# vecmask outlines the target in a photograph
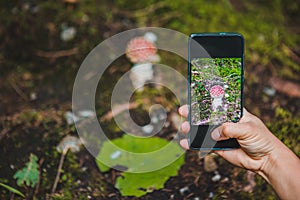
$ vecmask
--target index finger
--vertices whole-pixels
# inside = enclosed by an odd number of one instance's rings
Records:
[[[188,116],[188,105],[185,105],[181,106],[178,110],[179,114],[184,117],[187,118]]]

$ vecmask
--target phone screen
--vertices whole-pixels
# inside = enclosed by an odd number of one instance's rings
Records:
[[[189,44],[189,117],[191,128],[189,140],[191,149],[225,149],[238,148],[239,145],[235,139],[225,140],[217,143],[211,139],[210,134],[215,128],[225,122],[238,122],[242,116],[243,102],[243,44],[243,36],[233,33],[216,33],[214,34],[192,34]]]

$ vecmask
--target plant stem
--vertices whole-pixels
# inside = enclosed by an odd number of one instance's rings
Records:
[[[63,152],[62,153],[58,168],[58,170],[56,176],[55,181],[53,185],[52,190],[52,191],[50,192],[55,193],[55,191],[57,187],[60,177],[60,175],[63,164],[65,156],[67,153],[69,148],[65,148]]]

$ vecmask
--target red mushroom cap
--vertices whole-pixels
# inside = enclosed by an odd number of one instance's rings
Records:
[[[156,54],[157,50],[157,49],[154,45],[154,44],[142,37],[137,37],[133,39],[128,43],[126,51],[126,55],[130,60],[130,61],[134,63],[149,62],[154,55]]]
[[[217,85],[213,86],[210,90],[210,95],[215,98],[216,97],[220,97],[224,95],[224,91],[223,87],[219,86],[220,85]]]

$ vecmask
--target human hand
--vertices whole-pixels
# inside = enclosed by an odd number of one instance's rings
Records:
[[[300,174],[298,173],[300,169],[300,159],[276,137],[270,132],[261,120],[244,109],[243,112],[244,114],[240,121],[236,123],[232,123],[228,122],[223,124],[217,128],[211,133],[211,137],[217,141],[223,140],[231,138],[236,138],[241,147],[240,149],[228,150],[218,150],[213,152],[218,154],[233,164],[254,171],[263,177],[266,181],[270,183],[278,195],[282,199],[300,199],[300,193],[299,186]],[[188,117],[188,109],[187,104],[179,108],[179,114],[184,117]],[[184,122],[181,126],[182,132],[187,134],[190,130],[190,126],[188,122]],[[187,139],[184,139],[179,142],[183,148],[187,149],[189,148]]]
[[[218,154],[233,164],[257,172],[263,170],[265,165],[268,161],[269,155],[273,152],[275,148],[281,145],[281,143],[267,128],[261,120],[244,109],[244,114],[240,121],[236,123],[227,122],[215,129],[211,134],[212,138],[217,141],[223,140],[231,138],[236,138],[239,143],[241,147],[240,149],[228,150],[219,150],[213,151]],[[179,114],[184,117],[188,117],[188,107],[189,106],[185,105],[179,108]],[[181,126],[181,131],[186,134],[190,131],[190,126],[188,122],[184,122]],[[188,144],[187,139],[184,139],[179,142],[183,148],[188,149]]]

